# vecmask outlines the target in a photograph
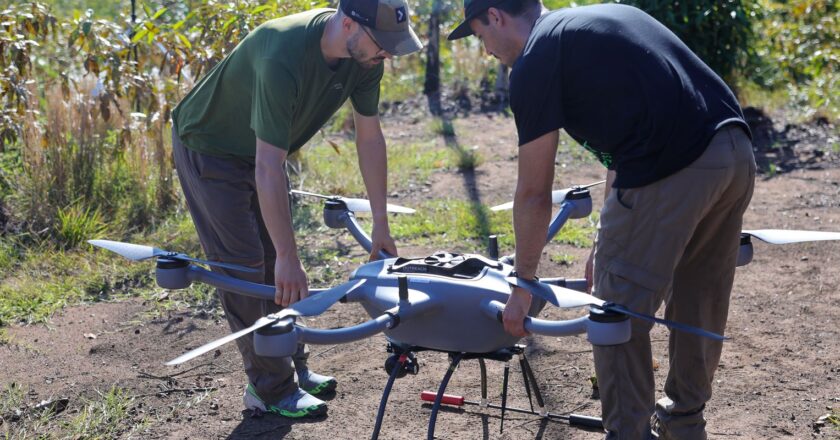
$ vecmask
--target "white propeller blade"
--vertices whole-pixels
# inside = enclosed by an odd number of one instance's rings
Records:
[[[552,191],[552,203],[557,204],[562,203],[565,199],[569,192],[576,190],[585,189],[605,183],[605,179],[601,181],[595,182],[590,184],[557,190]],[[514,202],[509,202],[494,206],[489,209],[492,211],[501,211],[513,209]]]
[[[251,326],[206,344],[188,352],[170,361],[166,362],[166,365],[177,365],[186,362],[213,350],[223,345],[264,327],[272,325],[282,319],[289,316],[297,314],[291,309],[286,309],[276,314],[260,318]]]
[[[357,212],[371,212],[372,209],[369,201],[365,199],[351,198],[336,196],[330,196],[298,190],[291,190],[290,193],[300,195],[310,196],[330,200],[337,200],[345,203],[350,211]],[[414,209],[392,204],[386,204],[386,208],[387,212],[398,213],[412,214],[416,212]]]
[[[743,232],[771,244],[785,244],[816,241],[840,240],[840,233],[836,232],[807,231],[803,230],[787,230],[767,229],[765,230],[744,230]]]
[[[114,252],[128,259],[135,261],[140,261],[151,258],[158,257],[163,257],[178,260],[190,261],[211,266],[215,266],[245,272],[257,272],[256,269],[234,264],[204,260],[191,257],[181,253],[172,252],[148,246],[107,240],[88,240],[89,244]]]

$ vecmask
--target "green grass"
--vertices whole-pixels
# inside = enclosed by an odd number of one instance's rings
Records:
[[[358,165],[358,159],[354,142],[345,140],[336,143],[340,153],[336,153],[333,147],[324,142],[309,147],[300,155],[303,166],[302,179],[304,189],[326,194],[355,195],[365,195],[365,189]],[[389,188],[393,191],[398,191],[410,185],[424,182],[434,171],[452,167],[455,163],[453,153],[435,145],[433,140],[401,144],[392,142],[388,146],[388,174]]]
[[[4,420],[2,432],[3,439],[15,439],[46,438],[46,432],[50,431],[51,421],[54,415],[51,411],[32,411],[27,405],[26,392],[21,385],[13,382],[5,385],[0,394],[0,415]]]
[[[566,253],[558,254],[551,255],[550,260],[555,263],[567,266],[571,266],[578,259],[574,256]]]
[[[128,392],[113,386],[108,392],[97,391],[97,395],[94,399],[86,400],[82,409],[76,416],[67,422],[64,427],[70,438],[100,438],[104,439],[115,438],[137,428],[137,423],[132,414],[132,410],[135,400]]]
[[[86,244],[72,250],[57,250],[50,245],[31,246],[7,263],[0,276],[0,326],[16,323],[31,323],[47,321],[52,314],[66,306],[86,302],[93,302],[133,295],[150,296],[156,291],[150,288],[153,284],[153,264],[149,262],[131,262],[105,250],[97,250]],[[185,215],[171,217],[160,228],[146,236],[105,236],[97,237],[153,245],[161,248],[176,250],[192,255],[201,255],[190,218]],[[172,299],[191,304],[205,304],[210,302],[209,294],[199,288],[190,288]],[[6,248],[15,246],[6,244]]]

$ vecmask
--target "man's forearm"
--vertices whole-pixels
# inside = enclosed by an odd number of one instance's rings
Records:
[[[545,242],[551,213],[551,190],[539,193],[525,192],[518,189],[514,200],[514,229],[516,241],[515,269],[520,277],[531,278],[535,276]]]
[[[517,188],[514,199],[514,226],[516,242],[515,268],[520,277],[531,278],[535,277],[546,238],[552,209],[551,191],[554,175],[554,160],[559,132],[553,131],[519,147]]]
[[[375,222],[387,222],[386,202],[387,194],[387,160],[386,147],[384,138],[368,140],[363,144],[357,145],[360,170],[371,205],[373,217]]]
[[[267,160],[257,160],[255,172],[256,188],[262,216],[278,257],[278,258],[297,257],[296,246],[289,205],[286,176],[283,170],[282,162]]]
[[[360,170],[371,205],[374,223],[381,227],[387,227],[387,213],[386,209],[387,187],[387,161],[386,144],[378,116],[365,117],[354,111],[354,119],[356,127],[356,143]]]

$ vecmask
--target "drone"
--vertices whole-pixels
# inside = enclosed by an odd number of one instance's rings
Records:
[[[419,373],[416,352],[433,351],[448,353],[450,365],[436,393],[424,392],[420,398],[432,404],[427,438],[434,438],[436,416],[442,404],[472,404],[501,410],[501,431],[506,411],[525,413],[587,429],[602,429],[601,418],[575,414],[563,415],[547,412],[535,377],[518,338],[505,332],[502,323],[502,314],[513,285],[528,290],[535,297],[523,326],[529,334],[558,337],[585,334],[592,345],[613,345],[627,342],[631,335],[630,319],[641,319],[714,340],[726,340],[724,336],[699,328],[635,312],[623,305],[605,301],[587,293],[587,280],[558,278],[526,279],[517,276],[512,265],[515,255],[499,258],[497,240],[492,235],[489,239],[488,256],[442,252],[419,258],[394,257],[380,250],[380,260],[363,264],[351,273],[347,282],[328,289],[310,289],[310,296],[276,313],[260,318],[249,327],[199,347],[169,361],[167,365],[182,364],[252,332],[255,351],[259,356],[286,357],[295,353],[299,344],[334,344],[349,343],[384,333],[388,342],[385,369],[389,375],[379,407],[372,438],[378,438],[389,394],[396,378]],[[199,264],[244,271],[253,269],[235,265],[198,259],[148,246],[104,240],[90,240],[89,244],[109,250],[135,261],[156,258],[156,282],[165,289],[182,289],[198,282],[259,299],[274,301],[275,287],[241,280],[206,269]],[[372,251],[371,239],[355,218],[355,212],[371,211],[369,201],[293,190],[293,194],[324,199],[323,218],[327,227],[347,230],[366,251]],[[560,205],[549,225],[546,242],[550,242],[568,220],[588,217],[593,208],[589,188],[602,182],[552,191],[552,202]],[[769,230],[742,231],[738,266],[749,264],[753,255],[752,237],[769,244],[780,244],[840,239],[840,233],[811,231]],[[367,322],[343,328],[321,329],[298,325],[298,318],[320,315],[338,302],[360,304],[371,318]],[[481,402],[474,402],[444,394],[448,383],[460,361],[477,358],[481,369]],[[509,364],[513,357],[518,357],[531,410],[507,407]],[[505,362],[501,405],[489,404],[487,396],[485,359]],[[547,304],[564,309],[587,308],[587,312],[578,318],[566,320],[547,320],[535,318]],[[412,209],[388,204],[388,212],[413,213]],[[490,208],[497,211],[513,208],[512,202]],[[538,405],[537,411],[533,407],[532,390]]]

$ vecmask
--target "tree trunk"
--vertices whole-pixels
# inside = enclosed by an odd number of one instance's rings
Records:
[[[442,113],[440,91],[440,19],[442,7],[441,0],[434,0],[432,11],[429,18],[429,25],[424,89],[424,93],[427,97],[430,111],[433,115],[438,115]]]
[[[495,85],[495,91],[498,104],[498,111],[503,112],[509,104],[509,68],[500,62]]]

